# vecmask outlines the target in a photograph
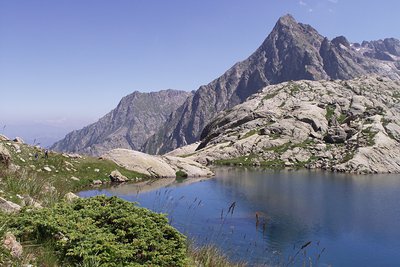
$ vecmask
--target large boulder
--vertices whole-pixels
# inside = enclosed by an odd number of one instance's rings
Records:
[[[329,128],[325,137],[324,136],[324,141],[328,143],[343,143],[345,142],[347,138],[347,134],[345,130],[342,127],[338,126],[337,127],[333,127]]]
[[[109,176],[111,180],[111,182],[118,183],[120,183],[125,182],[129,180],[126,176],[122,175],[118,170],[114,170],[114,172],[113,170]]]
[[[189,159],[170,156],[155,156],[136,151],[125,149],[115,149],[106,153],[102,157],[113,161],[119,165],[129,170],[131,170],[156,178],[175,178],[178,171],[181,170],[185,171],[189,177],[210,176],[214,174],[207,168]]]

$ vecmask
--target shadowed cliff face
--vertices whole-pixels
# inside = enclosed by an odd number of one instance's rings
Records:
[[[109,150],[116,148],[124,148],[138,150],[149,136],[155,133],[158,128],[166,121],[171,112],[181,105],[191,93],[182,91],[171,90],[159,91],[161,92],[145,93],[135,92],[123,98],[116,108],[96,122],[82,129],[71,132],[63,139],[54,144],[51,148],[58,151],[75,152],[92,155],[100,155]]]
[[[158,132],[147,140],[142,149],[145,153],[162,154],[178,147],[198,141],[202,130],[220,111],[231,108],[236,105],[245,101],[247,97],[259,91],[266,86],[292,80],[348,79],[372,73],[388,77],[392,79],[400,79],[400,48],[399,41],[395,39],[388,39],[360,44],[350,44],[345,37],[337,37],[331,41],[319,34],[315,29],[308,25],[297,23],[291,15],[287,15],[280,18],[272,31],[260,47],[247,59],[236,64],[223,75],[207,85],[200,87],[193,96],[188,98],[181,107],[174,111],[168,120]]]

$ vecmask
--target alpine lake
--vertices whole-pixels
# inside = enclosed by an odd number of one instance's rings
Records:
[[[214,244],[233,261],[244,262],[251,266],[400,266],[400,175],[389,174],[381,175],[356,175],[306,170],[290,171],[284,170],[278,171],[247,168],[214,168],[216,174],[213,178],[175,180],[153,186],[141,186],[134,184],[125,184],[79,192],[80,197],[88,197],[98,195],[116,196],[152,210],[168,214],[171,224],[198,245]]]

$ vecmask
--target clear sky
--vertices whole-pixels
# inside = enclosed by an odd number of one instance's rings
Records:
[[[367,1],[363,0],[172,0],[25,0],[0,0],[0,125],[9,124],[39,123],[73,129],[95,121],[116,106],[122,97],[134,91],[153,91],[170,88],[186,90],[194,90],[216,78],[236,62],[245,59],[262,43],[280,16],[290,12],[299,22],[310,24],[322,34],[331,38],[344,34],[352,43],[389,37],[400,38],[400,0]]]

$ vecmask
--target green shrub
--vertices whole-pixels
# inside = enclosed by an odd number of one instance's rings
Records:
[[[35,241],[42,244],[51,243],[58,258],[63,265],[76,265],[89,262],[96,262],[100,266],[186,266],[186,238],[170,225],[165,215],[157,214],[146,209],[138,207],[132,203],[113,197],[99,196],[87,199],[79,199],[71,203],[58,203],[53,207],[34,211],[24,210],[10,222],[10,227],[22,241]]]
[[[188,175],[185,171],[181,170],[178,170],[176,173],[176,178],[187,178],[188,176]]]

